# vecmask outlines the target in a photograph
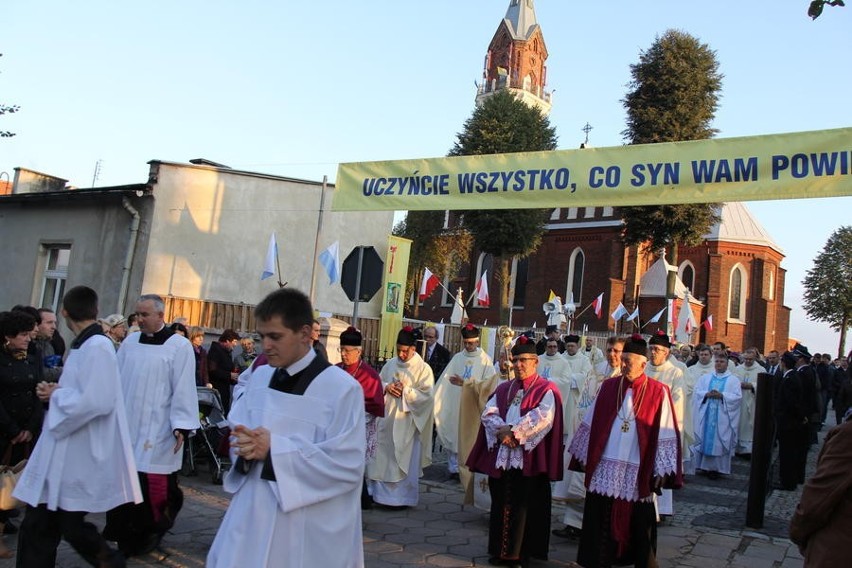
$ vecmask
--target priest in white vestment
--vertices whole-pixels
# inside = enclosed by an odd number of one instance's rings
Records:
[[[752,452],[754,433],[755,407],[758,378],[758,373],[765,373],[766,369],[757,362],[757,354],[755,348],[748,348],[743,355],[743,364],[733,369],[733,374],[740,379],[742,391],[742,398],[738,431],[738,441],[736,454],[749,457]]]
[[[380,373],[385,393],[385,417],[379,420],[378,433],[378,446],[375,459],[368,464],[367,471],[370,493],[375,502],[387,506],[415,506],[419,500],[419,480],[425,467],[431,463],[433,418],[433,392],[434,380],[431,368],[417,352],[418,332],[407,326],[398,333],[396,348],[397,356],[387,361]]]
[[[600,348],[595,345],[594,341],[591,337],[587,337],[585,341],[585,347],[582,352],[590,361],[593,368],[598,364],[604,362],[606,359],[604,352]]]
[[[684,461],[689,461],[689,445],[692,441],[692,427],[686,424],[685,419],[686,412],[685,407],[684,378],[682,369],[672,362],[671,351],[671,344],[668,336],[663,331],[659,331],[649,339],[649,361],[645,371],[646,375],[650,378],[661,382],[669,387],[679,431],[681,432],[682,453]],[[673,515],[673,495],[671,490],[664,489],[657,499],[657,507],[660,515]]]
[[[589,359],[581,350],[580,337],[572,334],[564,336],[565,352],[561,355],[568,366],[568,371],[553,379],[560,391],[563,404],[563,459],[566,469],[571,460],[571,456],[568,450],[569,443],[581,421],[584,414],[591,406],[600,386]],[[573,504],[579,509],[584,492],[581,473],[566,470],[562,479],[554,483],[553,496],[555,500]],[[580,522],[579,515],[574,515],[569,520],[574,526]]]
[[[740,407],[742,396],[742,391],[739,380],[729,371],[727,353],[721,352],[714,355],[714,372],[701,378],[696,386],[693,402],[694,429],[695,441],[693,448],[693,458],[696,470],[702,470],[712,479],[718,478],[719,474],[729,474],[731,461],[737,442]]]
[[[684,377],[684,424],[689,430],[690,438],[688,451],[684,452],[684,472],[688,474],[694,474],[694,464],[692,458],[692,449],[691,447],[694,443],[694,429],[693,404],[695,387],[699,379],[703,376],[714,372],[713,357],[713,352],[709,345],[704,344],[700,344],[696,350],[698,358],[697,362],[693,365],[688,367]]]
[[[475,441],[479,430],[481,414],[488,399],[498,384],[499,378],[491,358],[480,348],[480,329],[469,323],[460,329],[464,349],[451,359],[435,389],[434,399],[434,415],[438,441],[444,449],[448,451],[448,469],[451,475],[457,474],[465,491],[465,504],[474,504],[473,474],[464,464]]]
[[[115,540],[126,556],[145,554],[153,550],[174,522],[182,503],[182,494],[175,474],[182,464],[184,441],[189,434],[200,426],[198,399],[195,380],[195,354],[191,343],[164,324],[164,300],[156,294],[142,295],[135,305],[140,331],[129,335],[122,343],[117,354],[131,441],[145,501],[144,505],[119,507],[108,514],[105,535],[111,540]]]
[[[94,526],[84,521],[86,513],[104,512],[124,503],[142,503],[142,497],[130,442],[114,346],[97,321],[98,300],[95,291],[85,286],[76,286],[64,294],[62,315],[75,336],[58,383],[41,382],[36,389],[41,402],[49,402],[41,434],[14,491],[15,497],[28,504],[18,539],[18,566],[55,566],[56,549],[61,534],[88,562],[102,566],[124,566],[122,554],[110,548]]]
[[[338,367],[332,366],[313,350],[311,336],[313,310],[307,297],[296,289],[283,288],[267,296],[255,309],[258,331],[269,364],[256,367],[241,396],[234,403],[228,418],[232,426],[231,453],[234,464],[224,479],[224,489],[234,494],[208,555],[207,568],[265,567],[308,568],[326,567],[359,568],[364,567],[360,500],[365,458],[364,391],[354,378]]]

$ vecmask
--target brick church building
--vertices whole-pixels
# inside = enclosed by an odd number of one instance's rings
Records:
[[[619,321],[617,331],[610,315],[621,302],[630,313],[639,307],[638,323],[646,334],[665,327],[667,318],[652,324],[645,323],[666,306],[665,283],[667,270],[678,270],[674,314],[687,296],[697,325],[711,318],[713,326],[699,325],[689,337],[689,343],[722,341],[736,351],[755,345],[764,353],[772,349],[783,351],[787,346],[790,309],[784,305],[785,270],[781,267],[783,252],[742,203],[727,203],[720,209],[721,218],[697,247],[679,246],[677,266],[669,265],[666,259],[623,244],[620,238],[622,224],[617,207],[559,208],[552,210],[540,249],[527,258],[512,260],[513,303],[512,326],[517,328],[546,326],[546,316],[542,307],[552,290],[565,301],[572,297],[578,309],[572,327],[600,333],[631,333],[638,329],[634,323]],[[512,0],[490,43],[476,99],[477,105],[497,91],[509,89],[518,99],[548,114],[554,99],[546,87],[546,62],[548,55],[541,27],[537,23],[533,0]],[[443,283],[451,290],[464,289],[466,300],[485,271],[492,299],[497,296],[498,283],[494,280],[491,256],[475,252],[457,277]],[[452,299],[439,288],[420,308],[420,318],[450,321]],[[495,302],[489,307],[479,306],[474,298],[466,310],[473,323],[501,324]],[[596,317],[589,304],[603,293],[602,318]],[[456,225],[461,217],[454,211],[445,216],[447,227]]]

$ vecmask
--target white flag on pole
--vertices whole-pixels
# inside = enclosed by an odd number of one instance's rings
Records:
[[[318,260],[319,264],[324,268],[328,276],[330,285],[339,281],[341,272],[339,254],[339,241],[335,241],[319,255]]]
[[[617,322],[625,315],[629,314],[628,310],[625,308],[621,302],[619,302],[618,306],[615,310],[611,315],[612,319],[613,319]]]
[[[263,280],[272,276],[274,277],[277,254],[277,244],[274,231],[271,235],[265,260],[262,274],[260,279]]]

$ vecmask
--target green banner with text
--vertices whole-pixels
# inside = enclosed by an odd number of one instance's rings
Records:
[[[373,210],[449,210],[616,206],[745,201],[829,197],[852,195],[852,127],[829,130],[720,139],[601,148],[340,164],[338,171],[332,209],[338,211]]]

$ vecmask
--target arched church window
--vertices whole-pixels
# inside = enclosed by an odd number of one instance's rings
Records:
[[[737,320],[743,321],[745,317],[746,285],[746,274],[743,266],[737,263],[731,271],[730,277],[728,311],[728,319]]]
[[[679,266],[678,275],[683,284],[692,292],[695,293],[695,269],[693,265],[690,261],[685,261]]]
[[[492,282],[494,282],[493,273],[493,257],[491,254],[481,253],[477,265],[476,277],[471,286],[475,286],[485,272],[487,271],[486,278],[486,282],[488,286],[489,293],[493,298],[493,289]],[[474,288],[469,291],[465,291],[465,295],[469,297]],[[478,300],[474,299],[474,306],[480,306]]]

